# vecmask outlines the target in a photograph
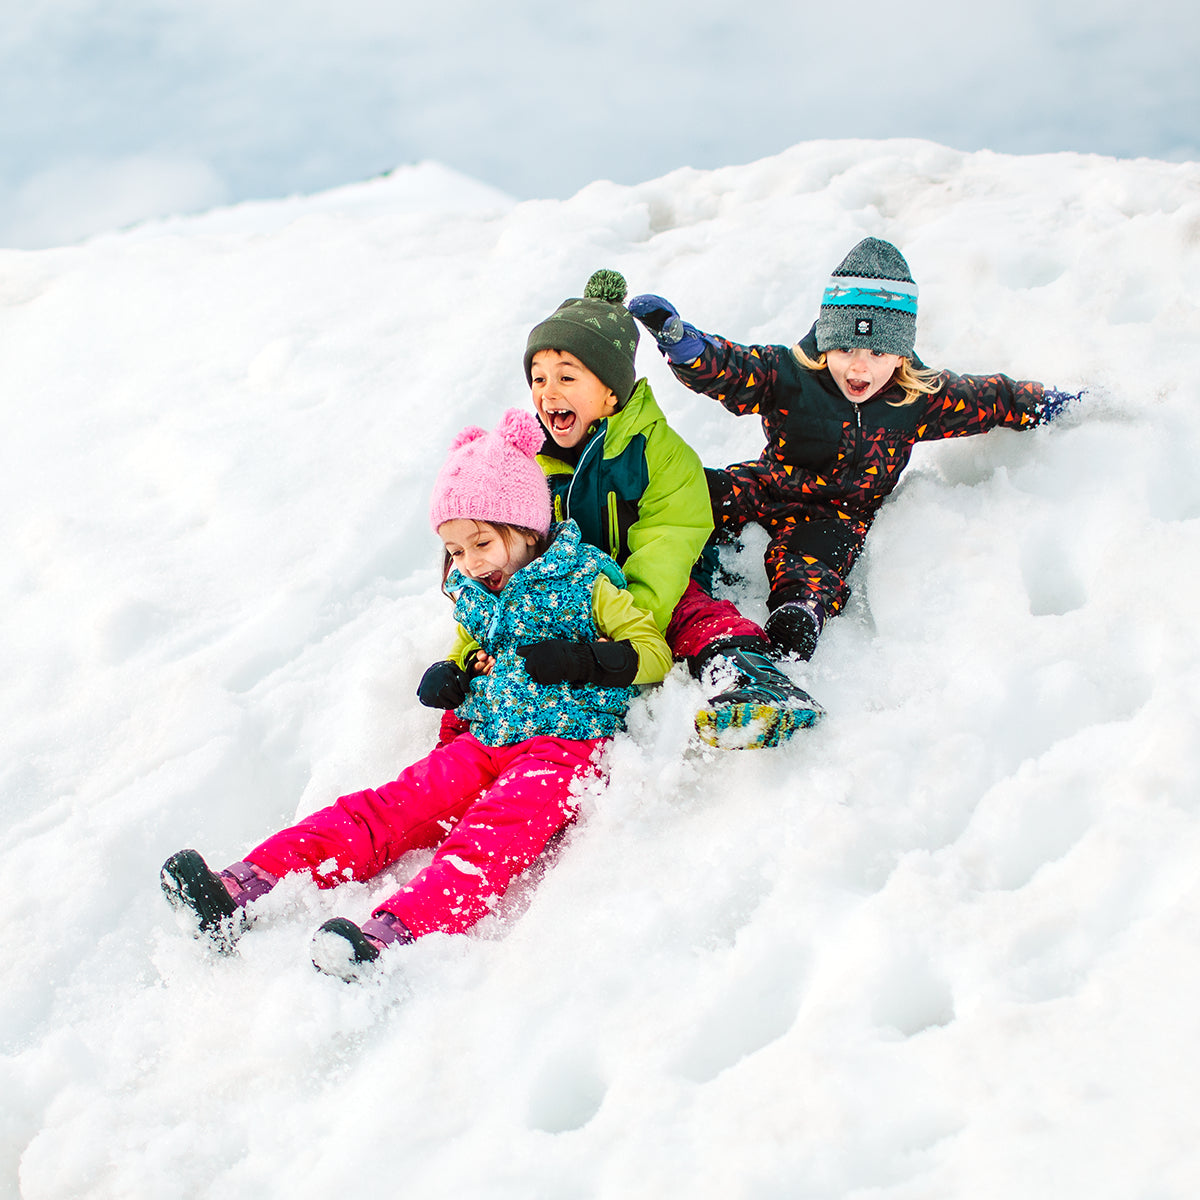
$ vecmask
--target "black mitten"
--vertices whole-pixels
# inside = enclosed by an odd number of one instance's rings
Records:
[[[530,677],[539,684],[578,683],[592,683],[602,686],[629,686],[636,676],[638,667],[637,651],[629,641],[572,642],[564,639],[550,639],[518,646],[516,651],[525,661]]]
[[[443,709],[455,709],[466,699],[472,674],[448,659],[431,665],[424,674],[417,689],[418,700],[425,706]]]

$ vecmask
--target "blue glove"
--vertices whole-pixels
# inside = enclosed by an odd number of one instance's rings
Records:
[[[684,322],[673,305],[662,297],[652,294],[643,294],[634,297],[627,303],[628,310],[654,337],[660,349],[671,363],[689,362],[700,356],[704,349],[705,339],[693,326]]]
[[[1063,414],[1067,409],[1079,401],[1085,393],[1085,389],[1073,394],[1045,387],[1038,411],[1039,423],[1045,423],[1053,421]]]

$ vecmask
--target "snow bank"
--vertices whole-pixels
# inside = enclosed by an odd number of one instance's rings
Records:
[[[597,182],[568,200],[513,203],[432,170],[409,203],[384,179],[345,196],[229,210],[49,252],[0,252],[0,369],[9,429],[0,447],[2,735],[0,1189],[29,1199],[250,1194],[470,1197],[1186,1197],[1200,1186],[1195,1138],[1200,840],[1200,666],[1193,611],[1200,570],[1200,420],[1193,359],[1200,329],[1200,166],[1065,155],[1014,158],[900,141],[808,143],[742,168],[678,172],[633,188]],[[470,938],[428,938],[359,988],[316,975],[306,958],[309,933],[329,914],[362,917],[419,860],[329,894],[285,880],[235,958],[213,959],[178,929],[157,888],[158,864],[186,844],[220,864],[341,792],[387,779],[431,745],[437,717],[414,700],[420,671],[443,653],[451,624],[424,511],[433,475],[454,431],[528,399],[519,362],[526,332],[602,265],[672,299],[698,326],[748,341],[790,341],[809,328],[827,272],[867,233],[899,243],[923,291],[917,348],[928,363],[1089,387],[1088,403],[1057,426],[922,448],[868,541],[850,606],[797,675],[831,710],[821,727],[770,753],[715,753],[688,737],[699,694],[680,669],[641,700],[611,752],[612,776],[543,878]],[[639,358],[672,420],[714,466],[758,453],[760,430],[677,386],[649,345]],[[747,612],[762,615],[761,538],[730,559]]]

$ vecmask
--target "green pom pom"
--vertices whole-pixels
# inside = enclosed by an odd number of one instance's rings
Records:
[[[598,299],[614,304],[622,304],[627,293],[626,280],[619,272],[607,269],[599,269],[592,274],[584,288],[584,298]]]

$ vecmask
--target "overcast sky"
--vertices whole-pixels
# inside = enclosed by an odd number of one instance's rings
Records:
[[[573,7],[543,0],[441,0],[433,5],[394,0],[4,0],[0,30],[0,245],[51,245],[151,216],[335,187],[414,161],[434,159],[519,197],[565,197],[597,178],[633,183],[685,165],[708,168],[751,161],[811,138],[921,136],[962,149],[1028,153],[1067,150],[1176,159],[1200,158],[1200,18],[1189,0],[1010,1],[977,9],[950,0],[862,1],[846,6],[778,0],[737,5],[704,0],[656,5],[645,0]]]

